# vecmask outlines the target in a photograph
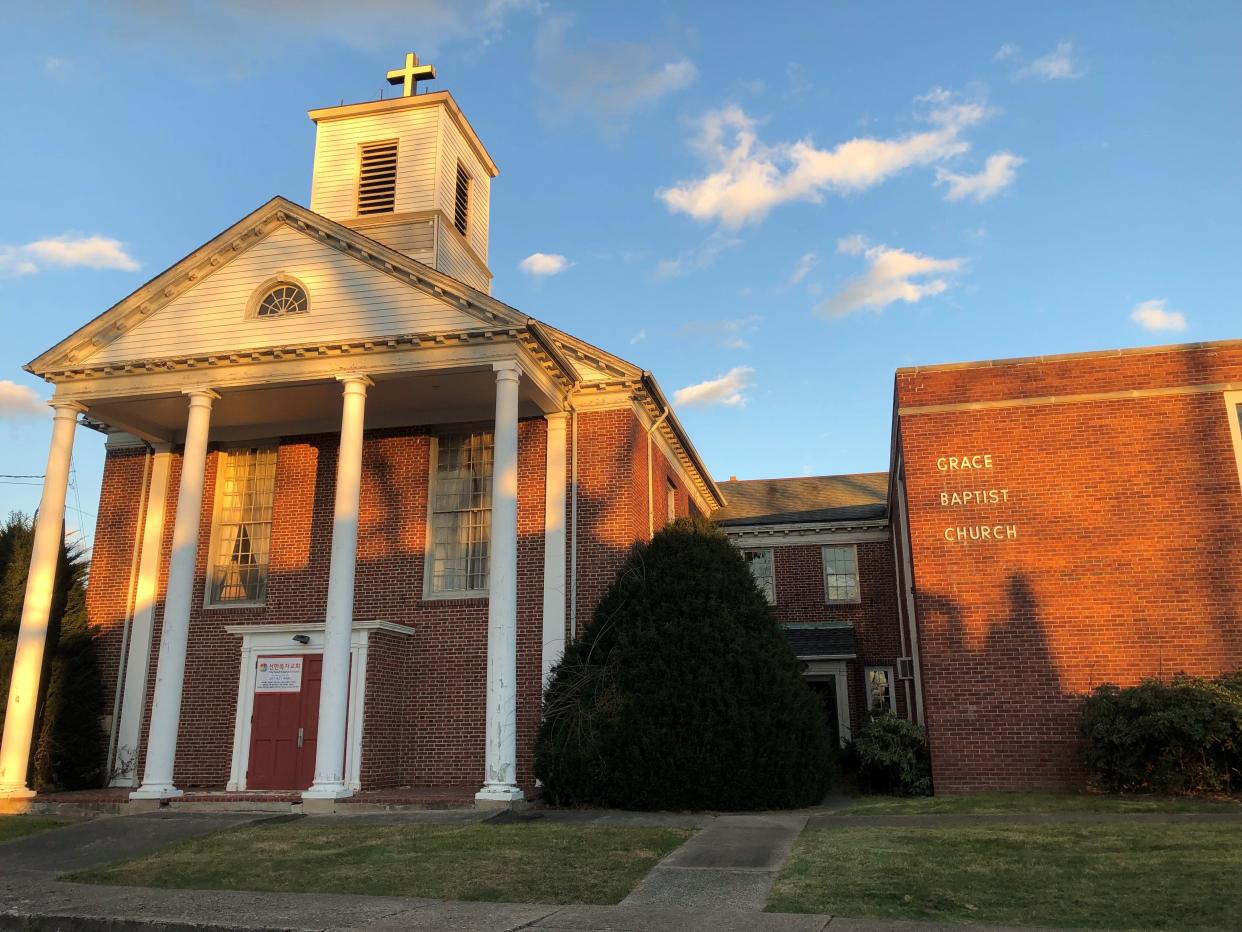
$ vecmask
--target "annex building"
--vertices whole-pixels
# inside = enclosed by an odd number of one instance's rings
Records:
[[[489,191],[498,168],[449,92],[414,93],[432,70],[412,57],[390,76],[402,97],[310,111],[318,131],[309,209],[279,197],[269,201],[31,362],[27,368],[53,385],[53,435],[0,754],[0,795],[25,796],[38,684],[74,433],[78,423],[106,434],[107,451],[87,603],[104,665],[110,782],[140,800],[168,800],[192,789],[297,793],[313,805],[393,787],[452,788],[500,806],[537,793],[531,764],[544,680],[568,640],[579,635],[629,547],[681,514],[711,515],[744,553],[842,742],[883,707],[927,726],[937,791],[1072,786],[1082,779],[1076,756],[1076,703],[1095,685],[1183,671],[1205,675],[1242,667],[1242,434],[1242,341],[898,370],[888,473],[716,483],[650,372],[494,299],[488,265]]]

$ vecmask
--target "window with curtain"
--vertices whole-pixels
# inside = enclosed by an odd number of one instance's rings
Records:
[[[223,452],[216,494],[216,524],[213,537],[215,543],[209,579],[208,603],[216,605],[241,604],[262,604],[266,600],[277,451],[274,446],[231,449]]]
[[[865,677],[868,707],[869,712],[874,714],[886,711],[896,711],[895,692],[893,686],[894,677],[893,668],[889,667],[866,667],[865,672]]]
[[[491,431],[476,431],[455,435],[440,436],[437,441],[431,492],[431,540],[428,573],[430,584],[427,588],[431,594],[462,593],[481,593],[487,591],[488,584],[494,439]]]

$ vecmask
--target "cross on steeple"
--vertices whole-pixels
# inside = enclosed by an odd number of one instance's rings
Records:
[[[424,80],[430,80],[435,78],[435,70],[433,65],[420,65],[417,55],[413,51],[406,54],[404,67],[387,72],[387,79],[390,84],[397,85],[403,85],[403,96],[408,97],[417,94],[417,82]]]

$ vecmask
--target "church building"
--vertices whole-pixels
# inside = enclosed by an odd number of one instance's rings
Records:
[[[391,788],[439,789],[485,806],[506,806],[537,794],[532,759],[544,681],[567,641],[579,636],[629,548],[678,515],[711,515],[743,553],[826,711],[826,726],[845,744],[875,711],[890,710],[928,728],[937,791],[1079,785],[1075,707],[1092,686],[1181,671],[1209,674],[1242,667],[1242,435],[1242,341],[899,370],[888,473],[715,482],[651,372],[494,299],[488,262],[489,195],[498,168],[450,93],[416,91],[435,72],[412,55],[390,77],[402,96],[310,111],[317,130],[310,208],[274,197],[31,362],[27,369],[53,385],[53,432],[0,754],[0,796],[24,797],[73,438],[78,424],[105,434],[107,450],[87,601],[104,668],[109,783],[149,806],[204,792],[287,795],[319,810]]]

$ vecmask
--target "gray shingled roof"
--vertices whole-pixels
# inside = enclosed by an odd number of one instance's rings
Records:
[[[818,657],[847,657],[856,656],[855,630],[853,626],[833,623],[795,623],[782,625],[786,639],[794,652],[799,658]]]
[[[729,504],[712,514],[717,523],[728,526],[788,523],[803,523],[879,519],[887,517],[887,497],[888,475],[885,471],[850,475],[731,481],[718,483]]]

